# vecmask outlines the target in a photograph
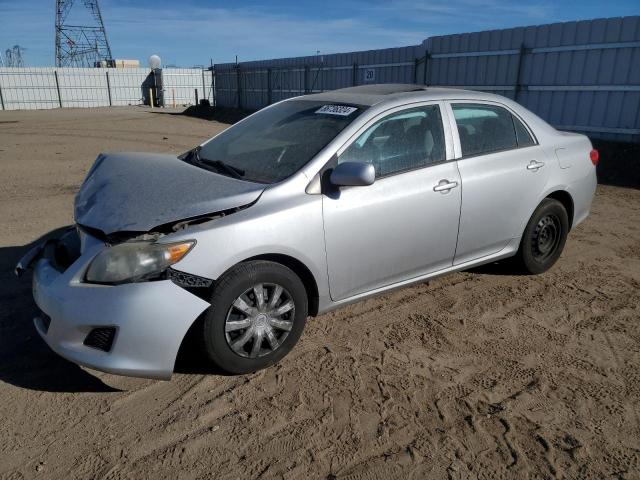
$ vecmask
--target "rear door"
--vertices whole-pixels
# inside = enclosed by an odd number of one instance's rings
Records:
[[[532,133],[519,117],[502,105],[489,102],[452,102],[450,104],[462,155],[457,161],[462,181],[462,200],[458,241],[454,264],[459,264],[499,252],[513,239],[522,235],[524,226],[537,205],[549,178],[551,166]]]
[[[353,141],[338,152],[338,163],[347,161],[372,163],[376,170],[376,181],[370,186],[345,187],[323,195],[323,209],[326,249],[331,297],[336,301],[451,266],[456,246],[460,206],[460,180],[453,154],[450,128],[443,129],[441,104],[426,104],[418,107],[396,109],[365,126]]]

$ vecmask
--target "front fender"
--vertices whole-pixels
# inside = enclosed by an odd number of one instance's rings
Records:
[[[273,208],[259,203],[249,209],[203,224],[188,228],[183,231],[166,236],[163,241],[170,242],[189,239],[195,239],[197,243],[193,250],[179,262],[174,265],[175,269],[215,280],[232,267],[249,258],[267,255],[285,255],[293,258],[305,265],[314,277],[320,298],[328,294],[328,280],[327,276],[322,211],[322,198],[318,195],[305,195],[284,208]]]

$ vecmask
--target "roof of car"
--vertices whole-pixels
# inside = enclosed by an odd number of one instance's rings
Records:
[[[333,90],[305,96],[304,100],[314,100],[330,102],[338,102],[370,106],[389,100],[407,99],[426,100],[460,99],[464,98],[487,99],[495,97],[495,95],[475,91],[452,88],[432,87],[416,84],[372,84]]]

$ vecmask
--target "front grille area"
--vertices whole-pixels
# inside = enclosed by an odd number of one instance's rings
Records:
[[[97,328],[94,328],[87,336],[84,341],[84,345],[104,351],[108,353],[111,349],[115,335],[116,327],[101,327]]]

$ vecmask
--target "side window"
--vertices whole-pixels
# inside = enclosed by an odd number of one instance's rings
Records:
[[[520,120],[513,115],[513,121],[515,129],[517,140],[518,147],[526,147],[534,145],[535,143],[529,132]]]
[[[434,105],[405,110],[388,116],[375,123],[362,134],[339,156],[338,163],[349,162],[360,162],[373,164],[376,171],[376,178],[399,172],[427,166],[429,164],[445,160],[445,145],[443,129],[439,106]]]
[[[453,104],[452,106],[458,129],[463,156],[479,155],[514,148],[518,145],[511,113],[503,108],[491,105],[477,104]]]

